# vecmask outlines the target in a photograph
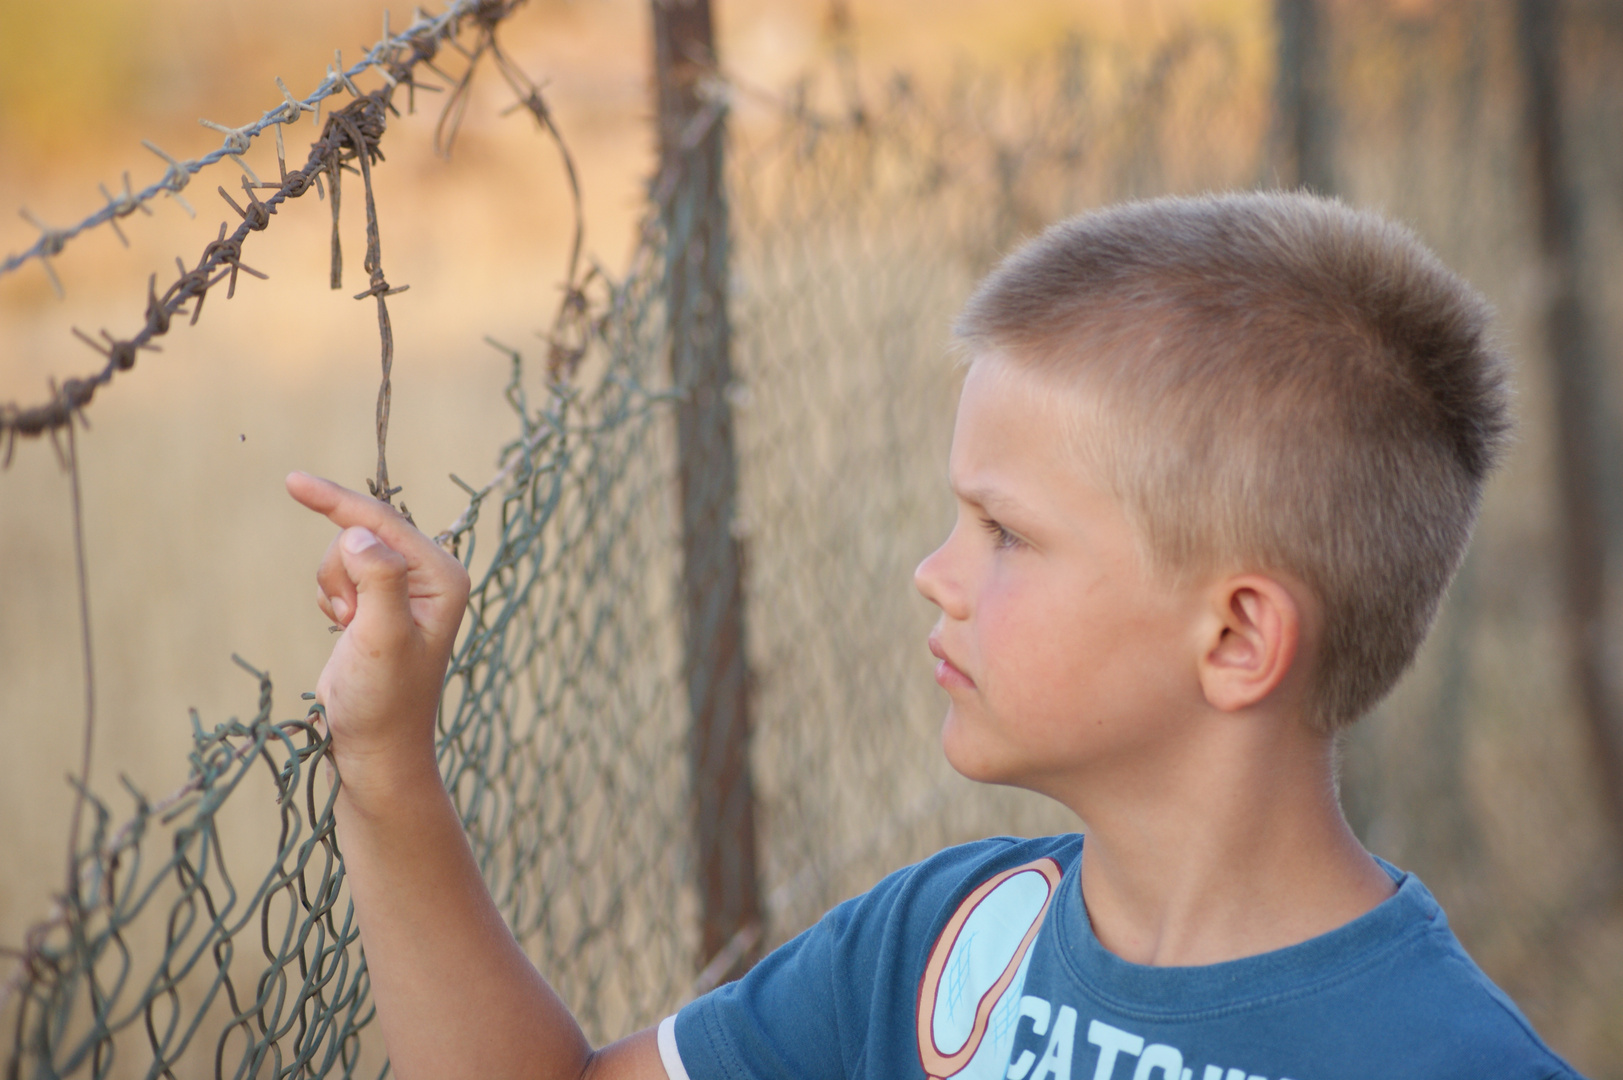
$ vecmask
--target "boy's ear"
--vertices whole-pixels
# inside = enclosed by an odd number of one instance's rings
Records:
[[[1233,712],[1258,704],[1274,692],[1293,670],[1302,644],[1304,612],[1293,591],[1280,582],[1262,574],[1242,574],[1221,581],[1210,591],[1210,615],[1199,661],[1199,678],[1208,704],[1221,711]]]

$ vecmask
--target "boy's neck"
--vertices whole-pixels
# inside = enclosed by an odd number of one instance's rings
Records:
[[[1158,754],[1155,761],[1123,763],[1082,779],[1060,797],[1088,824],[1081,876],[1084,900],[1097,937],[1106,949],[1130,962],[1155,966],[1196,966],[1236,959],[1293,945],[1335,929],[1372,909],[1395,892],[1393,881],[1360,844],[1346,823],[1335,796],[1332,739],[1293,723],[1218,722],[1196,726],[1173,754]]]

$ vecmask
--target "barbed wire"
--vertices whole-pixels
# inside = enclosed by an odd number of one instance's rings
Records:
[[[194,173],[228,155],[240,159],[253,137],[272,125],[276,128],[279,182],[258,182],[246,166],[242,184],[246,205],[239,205],[221,185],[217,190],[241,220],[228,235],[226,222],[192,269],[177,259],[178,278],[160,295],[155,274],[150,277],[144,327],[130,338],[117,338],[103,328],[100,341],[75,328],[77,336],[107,359],[99,371],[53,384],[49,398],[36,406],[0,403],[0,467],[9,464],[17,436],[36,436],[63,428],[117,372],[131,370],[141,349],[151,350],[191,301],[190,324],[196,324],[209,290],[227,280],[227,299],[233,297],[239,272],[263,279],[266,275],[242,262],[243,246],[250,233],[265,230],[281,204],[316,188],[319,197],[330,187],[333,219],[331,285],[341,288],[342,254],[338,233],[342,172],[359,172],[366,192],[367,246],[364,264],[370,285],[355,298],[376,297],[383,359],[377,414],[379,457],[376,478],[368,483],[387,502],[392,495],[384,451],[390,402],[393,337],[385,300],[406,287],[390,287],[384,274],[369,167],[382,156],[379,146],[397,89],[427,88],[416,71],[420,65],[465,88],[479,56],[496,49],[494,31],[524,0],[460,0],[433,19],[420,12],[413,26],[397,36],[386,32],[361,62],[346,70],[335,62],[317,91],[302,102],[283,89],[286,101],[254,123],[233,130],[205,121],[228,134],[220,150],[192,162],[171,161],[164,179],[136,195],[124,195],[71,229],[49,230],[33,248],[7,262],[1,274],[32,257],[46,258],[83,230],[127,216],[164,191],[177,195]],[[329,115],[302,168],[287,171],[280,129],[307,111],[319,118],[320,101],[346,90],[355,100]],[[469,69],[454,81],[432,62],[442,46],[448,43],[469,58]],[[364,94],[353,79],[371,68],[381,73],[385,85]],[[550,124],[539,92],[531,85],[521,101]],[[476,29],[477,46],[470,53],[455,37],[470,22]],[[510,83],[521,75],[504,56],[500,64]],[[262,200],[256,192],[268,189],[273,193]]]
[[[123,191],[116,197],[101,184],[105,205],[75,224],[53,229],[24,207],[22,217],[41,230],[39,239],[31,246],[0,261],[1,277],[38,258],[60,293],[60,284],[48,261],[62,252],[67,244],[89,229],[109,224],[117,231],[117,221],[138,211],[150,212],[147,204],[166,193],[193,214],[181,193],[194,175],[228,157],[234,160],[254,184],[259,181],[243,159],[254,138],[273,127],[280,141],[280,126],[294,123],[307,111],[319,128],[321,102],[343,91],[361,96],[353,80],[369,70],[377,70],[392,87],[403,82],[412,93],[418,85],[411,74],[418,65],[430,67],[441,44],[452,44],[465,23],[471,20],[490,27],[502,21],[525,0],[456,0],[436,17],[417,8],[413,25],[397,34],[391,33],[389,11],[384,11],[382,36],[357,63],[345,69],[339,49],[322,82],[307,98],[296,98],[279,77],[276,81],[285,101],[265,112],[258,120],[235,128],[202,118],[199,123],[225,135],[220,147],[198,159],[178,160],[147,140],[142,145],[164,160],[168,167],[161,178],[138,192],[131,192],[129,173],[125,172]]]

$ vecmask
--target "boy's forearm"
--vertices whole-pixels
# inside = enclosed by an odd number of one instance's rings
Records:
[[[390,776],[358,776],[356,790],[341,789],[336,809],[338,838],[355,904],[378,1014],[395,1073],[402,1078],[519,1077],[577,1080],[586,1072],[592,1051],[577,1024],[516,943],[486,890],[454,809],[430,758],[414,775],[402,768]]]
[[[470,590],[466,569],[385,503],[318,478],[295,472],[286,479],[290,495],[343,529],[327,550],[317,574],[318,607],[343,630],[317,684],[316,697],[324,707],[341,785],[336,806],[337,830],[383,1032],[396,1074],[407,1079],[530,1077],[545,1080],[664,1080],[653,1032],[641,1033],[594,1054],[571,1015],[519,949],[487,891],[436,766],[433,722],[447,665]]]

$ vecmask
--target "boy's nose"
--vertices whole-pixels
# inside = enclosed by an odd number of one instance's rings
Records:
[[[915,569],[913,576],[913,581],[917,590],[928,600],[940,606],[935,589],[936,584],[932,571],[932,564],[939,553],[939,548],[921,561]]]
[[[948,564],[949,539],[919,563],[914,573],[914,583],[919,592],[951,618],[963,618],[965,614],[960,591],[953,586]]]

